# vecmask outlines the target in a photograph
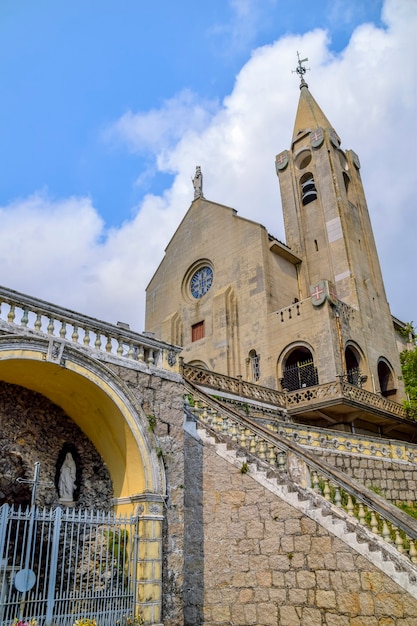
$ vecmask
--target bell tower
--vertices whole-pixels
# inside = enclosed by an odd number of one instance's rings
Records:
[[[373,233],[361,179],[359,158],[353,150],[342,150],[339,136],[313,97],[304,78],[306,71],[304,64],[308,59],[298,58],[297,72],[300,77],[300,94],[290,149],[282,152],[276,156],[276,169],[280,185],[287,245],[302,260],[299,270],[300,300],[310,297],[316,313],[316,325],[332,324],[332,318],[338,318],[338,333],[332,334],[339,343],[343,372],[348,371],[353,361],[370,375],[370,390],[395,395],[401,386],[401,372],[390,310],[387,301]],[[340,321],[342,309],[346,313],[344,321]],[[328,352],[338,353],[334,345]]]

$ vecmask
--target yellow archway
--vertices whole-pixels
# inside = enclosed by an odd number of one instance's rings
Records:
[[[72,346],[66,346],[64,358],[59,363],[48,360],[48,341],[44,339],[14,336],[12,340],[8,336],[0,337],[0,381],[19,385],[40,393],[62,408],[91,441],[106,463],[113,482],[116,510],[133,511],[137,495],[148,493],[164,495],[165,491],[165,478],[162,464],[152,446],[146,418],[138,402],[120,377],[113,372],[111,368]]]

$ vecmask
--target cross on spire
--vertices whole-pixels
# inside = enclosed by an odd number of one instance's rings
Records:
[[[298,65],[294,71],[293,69],[293,73],[296,72],[300,77],[301,82],[300,85],[300,89],[304,86],[308,87],[308,85],[304,79],[304,75],[308,69],[309,70],[311,69],[309,68],[305,68],[303,64],[308,61],[308,58],[302,59],[300,59],[300,55],[298,51],[297,50],[298,64]]]

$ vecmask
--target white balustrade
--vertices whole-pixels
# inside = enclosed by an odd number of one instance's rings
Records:
[[[109,355],[142,363],[149,367],[172,365],[177,361],[180,348],[130,330],[123,325],[113,325],[20,293],[0,286],[0,331],[15,332],[23,331],[26,335],[55,337],[60,341],[94,350],[104,355]],[[12,329],[7,328],[12,325]]]

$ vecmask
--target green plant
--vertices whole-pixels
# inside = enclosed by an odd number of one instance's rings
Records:
[[[248,463],[246,461],[244,462],[243,462],[241,467],[240,470],[241,473],[244,474],[248,473],[249,469]]]
[[[156,454],[158,458],[162,458],[163,456],[163,451],[161,447],[156,447]]]
[[[184,395],[184,399],[187,401],[190,406],[194,407],[195,405],[195,400],[192,394],[190,393]]]
[[[156,419],[155,415],[152,414],[148,414],[147,416],[149,424],[149,431],[153,433],[155,431],[156,423]]]
[[[127,550],[129,535],[128,531],[124,529],[119,529],[114,531],[113,530],[105,531],[107,538],[108,549],[112,555],[113,559],[122,565],[127,563]],[[84,626],[83,624],[80,626]]]
[[[38,626],[38,622],[34,619],[26,620],[19,620],[16,617],[13,623],[13,626]]]
[[[400,353],[400,359],[405,389],[407,395],[407,399],[404,403],[405,408],[414,413],[417,409],[417,346],[415,346],[410,350],[405,350]]]
[[[411,504],[411,505],[406,502],[398,502],[397,501],[396,506],[409,515],[414,518],[417,519],[417,503],[415,502]]]
[[[83,618],[79,619],[78,619],[74,622],[73,626],[97,626],[97,623],[95,619]]]

